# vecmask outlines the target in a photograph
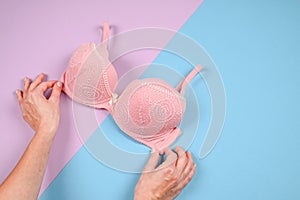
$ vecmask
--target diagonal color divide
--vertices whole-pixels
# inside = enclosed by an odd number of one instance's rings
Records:
[[[0,182],[2,182],[16,164],[32,136],[31,130],[27,128],[20,115],[13,93],[16,89],[22,87],[21,81],[26,75],[33,78],[39,73],[44,72],[49,75],[49,79],[58,79],[67,65],[71,52],[82,43],[92,41],[99,42],[100,35],[99,26],[104,21],[109,21],[113,26],[113,34],[140,27],[161,27],[178,30],[198,7],[203,1],[179,1],[175,2],[171,0],[163,1],[134,1],[130,4],[120,0],[117,5],[113,2],[103,2],[94,0],[83,3],[76,3],[72,1],[57,1],[39,2],[33,1],[22,2],[6,1],[1,9],[0,16],[1,29],[1,46],[0,52],[3,56],[3,66],[1,70],[3,82],[13,83],[7,86],[0,86],[4,95],[1,101],[2,110],[1,119],[1,127],[2,131],[0,144],[1,148],[7,151],[0,151],[0,163],[6,163],[5,167],[1,168],[0,175]],[[71,101],[63,95],[61,103],[61,123],[50,153],[49,163],[41,190],[41,194],[79,149],[82,145],[75,131],[71,108]],[[120,76],[140,63],[151,63],[159,53],[150,51],[137,57],[133,54],[124,56],[115,63]],[[162,49],[169,41],[165,41],[161,46]],[[99,118],[104,119],[105,114]],[[123,65],[118,67],[119,63]],[[15,49],[23,49],[18,51]]]
[[[161,49],[160,44],[167,40],[166,38],[173,38],[164,48],[163,51],[169,52],[183,59],[189,63],[194,67],[201,63],[204,68],[201,73],[202,77],[205,82],[211,98],[212,113],[209,127],[200,152],[200,158],[204,158],[212,149],[216,143],[221,133],[225,118],[225,91],[222,79],[212,59],[198,43],[190,38],[178,32],[177,33],[168,29],[156,28],[142,28],[122,33],[111,38],[110,43],[116,44],[110,48],[110,60],[113,62],[121,55],[141,49]],[[145,163],[149,153],[140,153],[124,151],[120,148],[113,145],[107,139],[99,126],[93,113],[94,109],[87,108],[83,109],[80,105],[74,102],[73,107],[74,118],[79,135],[88,151],[98,160],[114,169],[129,172],[141,172],[142,168],[141,163]],[[194,129],[188,131],[183,129],[183,133],[180,138],[181,140],[180,145],[186,149],[192,142],[197,130],[199,115],[197,106],[185,112],[181,125],[186,125],[182,122],[187,119],[189,126],[193,126],[192,120],[197,123]],[[156,77],[150,72],[157,68],[160,75],[168,76],[172,77],[175,82],[182,79],[175,75],[170,70],[166,71],[164,66],[153,63],[149,66],[145,65],[149,74],[145,76]],[[197,100],[193,96],[189,96],[187,106],[193,105],[197,105]],[[129,75],[125,82],[129,82],[137,78],[126,72],[126,76]],[[123,78],[117,83],[122,87],[126,86]],[[130,71],[130,73],[138,71],[137,75],[140,74],[140,67]],[[112,124],[107,124],[107,128],[111,128]],[[123,90],[119,90],[118,94],[121,95]],[[116,132],[110,129],[109,133]],[[178,146],[179,139],[175,142]],[[92,139],[88,137],[93,134]],[[143,65],[142,69],[146,68]],[[191,93],[196,96],[194,92]]]

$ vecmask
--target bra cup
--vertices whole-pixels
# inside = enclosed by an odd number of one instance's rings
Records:
[[[71,57],[69,62],[68,69],[75,68],[80,68],[80,67],[87,58],[91,51],[95,48],[95,44],[93,43],[87,43],[83,44],[74,51]]]
[[[186,102],[183,95],[187,85],[194,76],[203,68],[199,64],[176,88],[176,89],[161,79],[151,78],[140,80],[135,80],[131,82],[120,96],[114,93],[115,88],[118,81],[118,77],[115,69],[109,60],[108,43],[109,31],[109,27],[108,23],[103,23],[103,32],[102,43],[96,46],[94,43],[86,43],[82,45],[73,52],[66,71],[62,75],[61,80],[64,84],[63,90],[72,100],[91,107],[107,109],[112,115],[121,130],[134,139],[156,150],[161,150],[172,144],[181,133],[178,127],[182,119],[186,106]]]
[[[73,91],[73,85],[81,66],[88,56],[93,49],[95,45],[92,43],[87,43],[83,44],[74,51],[71,57],[67,68],[63,74],[61,78],[61,80],[64,84],[64,88],[63,89],[66,94],[71,97],[74,95],[72,95]]]
[[[113,108],[112,115],[115,121],[124,132],[138,141],[156,149],[159,147],[165,147],[171,144],[177,137],[180,133],[180,131],[174,131],[180,123],[185,110],[185,99],[171,86],[166,82],[162,80],[153,78],[149,78],[141,80],[135,80],[130,83],[118,99]]]
[[[64,92],[74,100],[85,105],[97,108],[107,108],[108,103],[111,99],[112,92],[117,82],[117,75],[113,65],[111,64],[106,56],[104,57],[100,55],[96,48],[95,44],[91,43],[87,43],[80,46],[73,54],[70,61],[69,65],[67,69],[63,75],[62,80],[64,83]]]
[[[114,66],[111,64],[110,63],[106,71],[107,74],[108,84],[109,87],[111,92],[113,92],[114,91],[118,81],[118,76]]]

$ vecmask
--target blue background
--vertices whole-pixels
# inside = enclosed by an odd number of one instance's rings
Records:
[[[300,199],[300,156],[300,127],[299,123],[300,115],[300,77],[300,0],[281,1],[277,0],[253,1],[240,1],[236,0],[222,1],[210,0],[204,2],[179,31],[186,34],[194,39],[206,49],[218,67],[223,79],[226,91],[227,103],[227,112],[225,124],[221,137],[212,152],[203,160],[196,159],[203,136],[199,134],[189,149],[194,155],[197,165],[197,171],[192,181],[177,199],[204,199],[208,200],[217,199]],[[41,200],[54,199],[132,199],[134,188],[140,174],[123,173],[109,168],[96,161],[83,146],[47,189],[40,198]],[[168,64],[172,67],[171,55],[163,52],[155,62]],[[202,85],[192,84],[193,90],[197,91]],[[210,102],[205,97],[203,105]],[[102,127],[110,124],[103,122]]]

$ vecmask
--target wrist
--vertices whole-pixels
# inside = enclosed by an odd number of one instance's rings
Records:
[[[158,200],[158,198],[154,198],[153,196],[146,193],[139,192],[135,191],[134,194],[134,200]]]
[[[134,200],[151,200],[151,198],[147,197],[144,195],[134,194]]]
[[[34,148],[39,150],[37,151],[42,151],[42,149],[47,149],[47,151],[50,151],[54,137],[41,132],[36,132],[29,145],[28,148]]]
[[[45,130],[47,129],[40,129],[42,128],[38,129],[35,133],[35,136],[42,140],[46,141],[47,142],[52,142],[56,134],[56,131],[50,130],[51,129]]]
[[[40,121],[39,125],[37,129],[37,132],[41,132],[45,134],[54,135],[56,134],[58,128],[59,122],[59,117],[50,117],[48,118],[42,118]]]
[[[55,124],[57,123],[52,123],[47,122],[43,123],[40,123],[39,127],[36,129],[36,133],[42,134],[49,135],[54,137],[57,131],[58,127],[59,126]]]

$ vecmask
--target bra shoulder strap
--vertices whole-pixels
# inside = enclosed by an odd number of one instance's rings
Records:
[[[102,56],[100,57],[107,58],[109,57],[108,48],[108,43],[110,31],[110,27],[108,23],[109,22],[105,22],[103,23],[102,34],[102,39],[101,43],[96,46],[96,47],[97,52]]]
[[[192,70],[186,77],[185,79],[184,79],[177,85],[176,90],[178,90],[182,96],[183,95],[184,95],[186,89],[191,80],[195,77],[196,74],[200,72],[203,68],[201,64],[200,64]]]
[[[104,22],[103,25],[103,31],[102,38],[102,42],[107,49],[108,43],[109,34],[110,28],[108,22]]]

